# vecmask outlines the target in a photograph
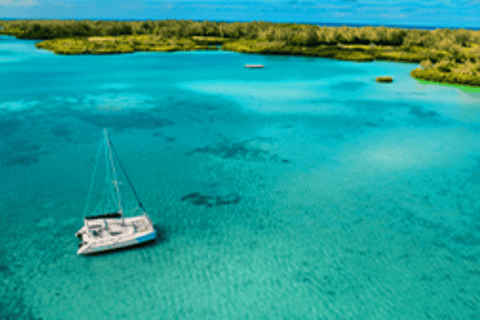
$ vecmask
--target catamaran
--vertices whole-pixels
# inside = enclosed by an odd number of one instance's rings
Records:
[[[85,209],[86,216],[90,199],[101,152],[105,148],[105,157],[107,165],[107,177],[113,179],[113,191],[114,198],[118,207],[114,212],[89,215],[84,218],[84,225],[76,234],[80,241],[77,254],[82,255],[102,252],[136,245],[147,242],[153,241],[156,237],[156,232],[150,218],[146,213],[140,200],[115,150],[113,145],[108,136],[108,131],[104,129],[105,140],[98,149],[94,171],[89,191],[87,197],[87,203]],[[117,175],[114,164],[114,156],[120,166],[128,182],[139,205],[137,209],[141,210],[142,214],[138,216],[128,217],[123,216],[124,213]]]

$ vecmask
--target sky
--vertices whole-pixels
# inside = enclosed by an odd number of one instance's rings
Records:
[[[0,0],[0,18],[92,19],[115,19],[119,20],[132,19],[138,20],[183,19],[222,21],[247,21],[258,20],[280,22],[330,23],[353,24],[422,26],[480,28],[480,0],[399,0],[261,0],[243,1],[221,0],[202,0],[196,1],[180,0],[29,0]]]

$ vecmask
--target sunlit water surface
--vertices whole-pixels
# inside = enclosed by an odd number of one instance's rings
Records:
[[[106,56],[59,56],[35,49],[34,42],[4,37],[0,39],[0,287],[0,319],[472,319],[480,315],[480,96],[453,88],[419,84],[408,74],[417,65],[384,62],[358,63],[310,58],[248,55],[224,52],[170,53],[142,53]],[[82,226],[86,200],[102,128],[106,128],[160,236],[154,245],[93,257],[78,257],[75,232]],[[124,205],[135,205],[123,179]],[[267,68],[260,70],[244,69],[245,63],[263,63]],[[375,83],[376,76],[393,76],[393,84]]]

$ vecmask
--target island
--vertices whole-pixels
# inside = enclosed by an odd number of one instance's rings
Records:
[[[382,83],[389,83],[393,82],[393,81],[392,77],[386,76],[381,76],[376,78],[376,81]]]
[[[273,23],[260,21],[248,22],[221,22],[182,20],[134,21],[47,20],[0,20],[0,34],[9,35],[24,39],[44,40],[35,44],[37,48],[49,50],[63,55],[130,53],[140,51],[157,51],[161,52],[207,50],[225,50],[246,53],[319,57],[362,62],[377,61],[391,61],[420,63],[420,67],[411,71],[411,76],[417,79],[436,82],[476,87],[480,85],[480,46],[480,31],[461,29],[447,29],[425,30],[379,27],[329,27],[304,24],[282,23]]]

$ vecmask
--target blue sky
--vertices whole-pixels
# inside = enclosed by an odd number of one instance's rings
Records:
[[[212,0],[189,1],[185,0],[168,0],[164,1],[152,0],[105,0],[101,1],[85,0],[0,0],[0,18],[43,18],[106,19],[181,19],[239,21],[259,20],[281,22],[337,23],[432,26],[457,27],[480,27],[480,0],[430,0],[412,1],[364,0],[254,0],[250,1]]]

